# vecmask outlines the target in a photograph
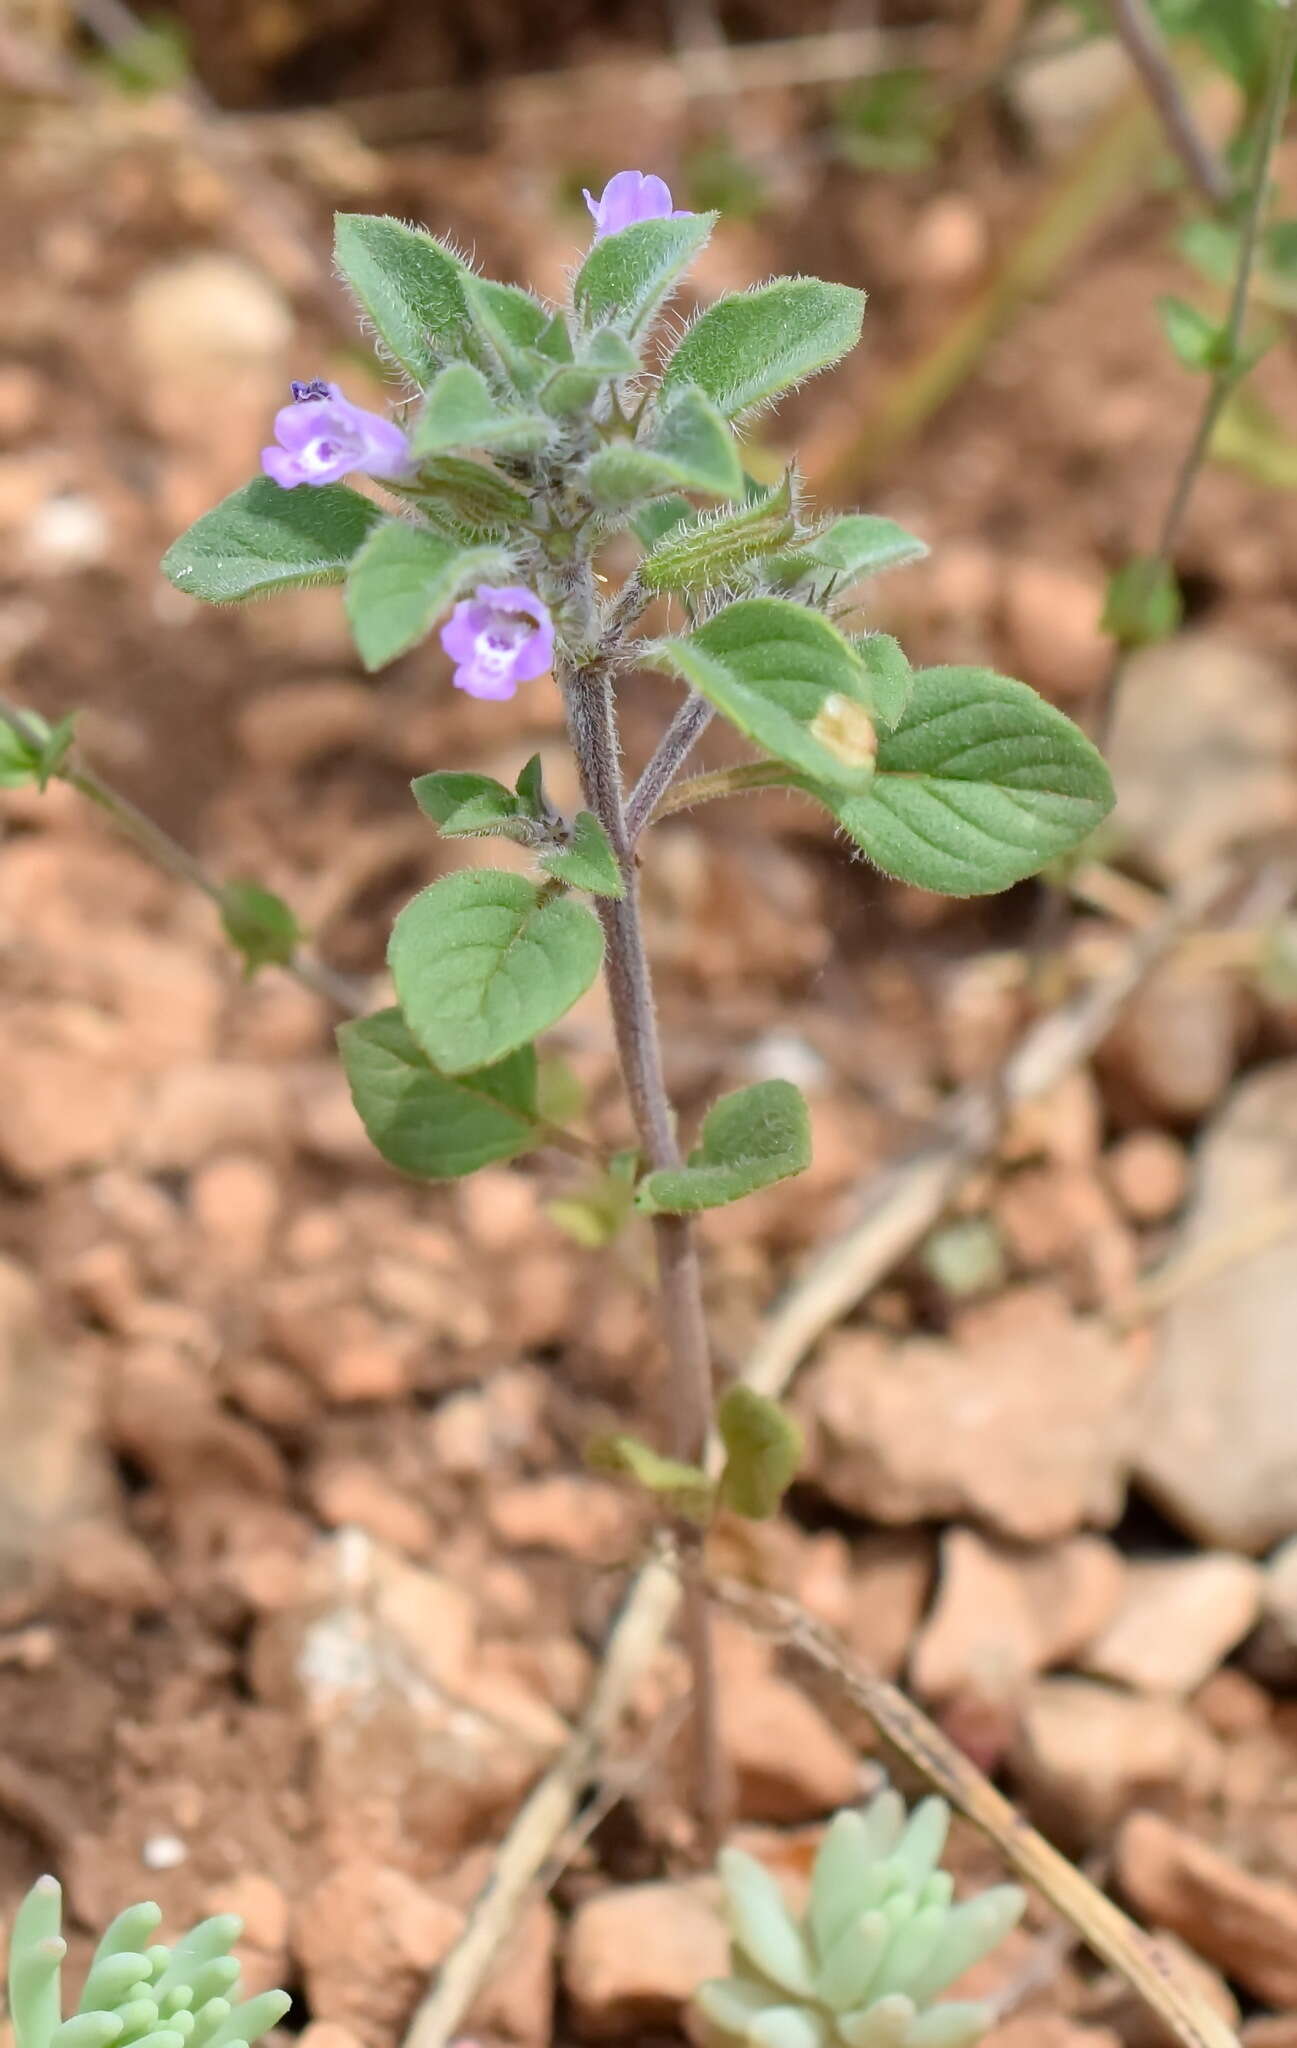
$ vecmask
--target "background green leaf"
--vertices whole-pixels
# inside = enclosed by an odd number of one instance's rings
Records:
[[[284,490],[268,477],[259,477],[234,492],[198,520],[170,546],[162,561],[163,572],[179,590],[211,602],[234,602],[267,592],[312,584],[340,582],[356,552],[384,516],[379,507],[342,484]]]
[[[248,978],[264,965],[289,965],[303,936],[295,914],[282,898],[252,880],[232,879],[221,890],[221,919],[226,936],[242,956]]]
[[[777,1513],[784,1495],[796,1475],[804,1446],[803,1433],[793,1418],[779,1404],[740,1382],[728,1389],[719,1406],[716,1423],[727,1454],[718,1489],[718,1502],[748,1519],[765,1520]]]
[[[558,1020],[593,982],[602,958],[603,940],[599,923],[590,910],[566,894],[551,895],[520,875],[494,870],[466,870],[435,881],[398,914],[388,954],[400,1007],[415,1038],[436,1067],[449,1074],[461,1074],[494,1063]]]
[[[957,896],[992,893],[1024,878],[1084,839],[1110,810],[1114,799],[1110,777],[1099,753],[1072,722],[1021,683],[971,666],[916,670],[910,699],[897,729],[881,738],[875,775],[866,794],[848,796],[821,788],[816,793],[869,858],[886,873],[926,889]]]
[[[394,1167],[421,1178],[455,1178],[528,1150],[537,1142],[535,1123],[536,1055],[528,1044],[486,1069],[453,1077],[441,1073],[425,1058],[398,1009],[392,1008],[367,1018],[341,1025],[336,1035],[354,1104],[377,1151]]]
[[[468,363],[453,363],[439,373],[416,420],[411,438],[411,451],[416,457],[433,456],[473,447],[525,453],[543,448],[551,432],[547,422],[539,416],[505,408],[496,401],[482,373]]]
[[[643,1178],[636,1195],[636,1207],[644,1213],[685,1213],[723,1205],[805,1170],[812,1156],[807,1105],[797,1088],[785,1080],[774,1080],[753,1085],[721,1098],[705,1115],[698,1145],[684,1167],[655,1170]]]
[[[686,333],[664,369],[663,382],[667,390],[684,383],[697,386],[729,417],[772,397],[838,360],[859,342],[865,302],[864,294],[853,288],[809,278],[780,278],[752,291],[718,300]]]
[[[598,896],[619,899],[624,895],[624,882],[612,847],[598,819],[589,811],[580,811],[574,820],[572,838],[567,846],[553,848],[540,855],[539,864],[544,871],[570,887],[583,889]]]

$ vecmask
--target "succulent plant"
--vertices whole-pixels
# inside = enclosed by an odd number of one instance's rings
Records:
[[[219,1915],[198,1923],[172,1947],[149,1942],[162,1917],[158,1905],[145,1901],[126,1910],[110,1924],[95,1952],[75,2015],[62,2018],[61,1967],[67,1946],[61,1934],[61,1888],[55,1878],[45,1875],[27,1893],[15,1916],[9,1947],[9,2004],[16,2048],[172,2048],[246,2048],[284,2016],[291,2002],[288,1993],[274,1989],[237,2003],[241,1967],[228,1951],[242,1933],[242,1922],[235,1915]]]
[[[759,1862],[732,1848],[719,1858],[732,1938],[732,1975],[700,1986],[696,2006],[718,2043],[743,2042],[750,2048],[970,2048],[991,2022],[992,2010],[982,2001],[932,2002],[998,1943],[1020,1918],[1026,1896],[1016,1884],[1000,1885],[953,1905],[953,1880],[939,1865],[950,1821],[950,1808],[939,1798],[924,1799],[909,1816],[899,1794],[883,1790],[864,1811],[844,1810],[829,1825],[815,1861],[806,1913],[799,1923],[790,1912],[774,1878]]]

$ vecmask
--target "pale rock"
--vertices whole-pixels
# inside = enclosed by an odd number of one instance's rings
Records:
[[[791,1824],[831,1813],[858,1796],[861,1772],[855,1752],[800,1687],[776,1673],[770,1645],[755,1640],[736,1624],[723,1619],[714,1631],[721,1744],[734,1777],[739,1819]]]
[[[236,733],[245,755],[256,767],[290,775],[327,756],[357,747],[373,737],[382,716],[382,705],[376,691],[348,677],[295,682],[261,691],[241,708]]]
[[[1189,1711],[1173,1699],[1132,1695],[1089,1679],[1068,1676],[1037,1679],[1023,1697],[1020,1731],[1013,1752],[1014,1777],[1040,1826],[1070,1846],[1083,1846],[1102,1839],[1138,1799],[1206,1799],[1220,1781],[1220,1747]]]
[[[1297,1682],[1297,1534],[1279,1546],[1266,1564],[1263,1578],[1260,1625],[1247,1651],[1248,1666],[1270,1685],[1287,1689]]]
[[[462,1181],[454,1191],[470,1240],[488,1254],[513,1253],[534,1243],[540,1216],[540,1193],[536,1184],[518,1172],[500,1166],[486,1168]]]
[[[193,378],[196,366],[244,367],[279,357],[292,339],[292,315],[283,298],[264,276],[236,257],[213,250],[173,258],[143,274],[132,287],[126,309],[128,340],[145,374]]]
[[[1243,1670],[1228,1666],[1212,1674],[1194,1695],[1193,1708],[1213,1734],[1233,1742],[1261,1733],[1269,1727],[1275,1709],[1270,1694]]]
[[[1297,1887],[1252,1874],[1204,1841],[1151,1812],[1132,1813],[1121,1828],[1116,1845],[1116,1877],[1131,1904],[1144,1920],[1167,1928],[1262,2003],[1282,2008],[1297,2006]]]
[[[981,270],[989,252],[989,230],[986,216],[972,199],[961,191],[940,194],[925,203],[914,220],[909,245],[909,256],[917,274],[936,286],[951,286],[966,282]]]
[[[940,1700],[967,1693],[987,1701],[1012,1700],[1027,1677],[1073,1657],[1111,1617],[1121,1598],[1124,1568],[1119,1552],[1101,1538],[1084,1534],[1029,1551],[981,1536],[970,1530],[954,1527],[943,1535],[937,1598],[916,1645],[910,1668],[911,1681],[924,1698]]]
[[[1044,9],[1034,17],[1039,47],[1028,46],[1029,61],[1011,66],[1006,76],[1006,87],[1013,109],[1037,145],[1051,156],[1065,153],[1092,131],[1119,98],[1131,88],[1133,77],[1128,59],[1118,39],[1107,34],[1080,39],[1066,33],[1072,18],[1065,8]]]
[[[160,1613],[168,1607],[173,1596],[169,1582],[144,1544],[116,1521],[104,1516],[92,1522],[79,1522],[68,1530],[59,1547],[58,1558],[61,1581],[72,1593],[129,1614]]]
[[[1280,2013],[1258,2014],[1243,2022],[1241,2033],[1243,2048],[1297,2048],[1297,2010]]]
[[[65,1341],[55,1344],[44,1327],[39,1294],[30,1276],[15,1263],[0,1257],[0,1602],[21,1607],[46,1589],[72,1530],[109,1502],[110,1484],[100,1437],[96,1392],[90,1368]]]
[[[225,1369],[223,1379],[228,1397],[251,1418],[274,1433],[293,1435],[305,1432],[318,1417],[320,1402],[302,1374],[280,1361],[256,1356],[234,1358]]]
[[[1014,2013],[995,2024],[982,2038],[982,2048],[1124,2048],[1121,2037],[1110,2027],[1079,2022],[1070,2015],[1052,2010],[1033,2009]]]
[[[315,2019],[348,2028],[365,2048],[387,2048],[399,2036],[430,1975],[462,1929],[464,1914],[395,1867],[357,1857],[336,1866],[303,1898],[293,1916],[292,1945],[301,1967],[305,1993]]]
[[[210,1381],[193,1361],[161,1341],[131,1344],[119,1357],[108,1397],[106,1424],[110,1441],[180,1502],[197,1489],[218,1496],[221,1492],[248,1493],[260,1498],[282,1499],[287,1491],[287,1473],[277,1449],[261,1431],[223,1408]]]
[[[634,1544],[637,1519],[627,1495],[610,1484],[588,1477],[558,1473],[497,1488],[488,1496],[485,1510],[493,1534],[511,1549],[543,1549],[604,1566],[625,1563]]]
[[[1150,872],[1170,884],[1201,873],[1214,858],[1248,842],[1292,832],[1297,825],[1297,784],[1287,766],[1297,749],[1297,703],[1286,668],[1249,648],[1210,632],[1190,631],[1137,653],[1126,666],[1107,750],[1119,797],[1115,821]]]
[[[265,1260],[282,1202],[280,1179],[264,1160],[250,1153],[226,1153],[210,1160],[193,1176],[188,1192],[190,1210],[218,1263],[237,1272],[253,1271]]]
[[[396,1493],[381,1473],[360,1460],[338,1458],[319,1465],[312,1476],[310,1487],[312,1501],[325,1524],[334,1528],[356,1527],[381,1542],[416,1556],[433,1554],[436,1541],[435,1525],[423,1507]]]
[[[571,2002],[574,2029],[585,2039],[606,2040],[641,2038],[654,2029],[674,2027],[701,1981],[727,1974],[729,1946],[717,1881],[707,1878],[680,1882],[624,1886],[595,1895],[578,1906],[569,1925],[562,1963],[564,1988]]]
[[[898,1677],[918,1632],[933,1581],[936,1545],[930,1533],[918,1528],[868,1534],[853,1545],[849,1607],[841,1628],[849,1648],[871,1669],[887,1679]]]
[[[1111,659],[1110,643],[1100,626],[1105,594],[1105,578],[1100,570],[1022,556],[1007,565],[1004,592],[1005,620],[1018,663],[1012,670],[1048,696],[1069,699],[1087,694],[1099,684]]]
[[[1227,1088],[1235,1067],[1245,1015],[1237,980],[1218,970],[1172,959],[1157,966],[1135,990],[1099,1051],[1098,1064],[1124,1112],[1182,1122],[1192,1121],[1211,1109]]]
[[[548,1899],[533,1899],[519,1917],[510,1936],[494,1960],[485,1983],[464,2023],[467,2036],[482,2032],[521,2048],[548,2048],[552,2037],[558,1918]],[[460,2036],[461,2048],[466,2048],[465,2035]]]
[[[0,1166],[21,1183],[38,1186],[114,1159],[124,1148],[137,1116],[137,1082],[119,1054],[37,1041],[26,1032],[6,1028],[0,1032],[0,1060],[5,1076],[4,1114],[0,1119]]]
[[[1103,1159],[1104,1173],[1121,1208],[1135,1223],[1161,1222],[1181,1206],[1189,1189],[1190,1169],[1185,1149],[1175,1138],[1156,1128],[1131,1131],[1112,1146]]]
[[[1297,1231],[1297,1226],[1262,1249],[1233,1258],[1223,1271],[1202,1279],[1169,1306],[1158,1322],[1156,1357],[1140,1405],[1134,1460],[1140,1480],[1168,1516],[1202,1542],[1256,1554],[1297,1529],[1297,1402],[1293,1398],[1292,1330],[1297,1322]],[[1185,1257],[1237,1231],[1240,1221],[1297,1197],[1297,1060],[1262,1069],[1241,1083],[1224,1105],[1198,1150],[1196,1192],[1175,1249]]]
[[[1132,1560],[1127,1570],[1122,1602],[1106,1627],[1084,1652],[1081,1661],[1087,1671],[1140,1691],[1183,1695],[1192,1691],[1210,1675],[1253,1626],[1261,1606],[1262,1572],[1253,1562],[1228,1553],[1218,1552],[1188,1557]]]
[[[807,1476],[840,1506],[883,1523],[970,1516],[1019,1541],[1039,1541],[1069,1533],[1084,1522],[1111,1523],[1121,1514],[1128,1457],[1128,1411],[1137,1370],[1132,1354],[1093,1323],[1074,1317],[1052,1289],[1018,1289],[960,1318],[954,1343],[921,1336],[892,1345],[866,1331],[836,1334],[805,1378],[796,1404],[808,1436]]]
[[[249,1063],[206,1061],[181,1064],[164,1072],[149,1091],[136,1122],[132,1143],[134,1158],[150,1172],[190,1172],[216,1153],[233,1150],[258,1151],[279,1148],[286,1134],[286,1100],[282,1079],[275,1071]]]
[[[1137,1277],[1137,1257],[1133,1237],[1092,1168],[1061,1165],[1028,1166],[1004,1182],[996,1194],[992,1211],[1006,1245],[1020,1266],[1031,1271],[1063,1270],[1075,1296],[1087,1305],[1111,1306],[1128,1298]]]
[[[479,1477],[489,1469],[492,1449],[491,1419],[485,1394],[476,1389],[463,1389],[442,1399],[427,1421],[427,1439],[432,1456],[439,1469],[455,1478]]]

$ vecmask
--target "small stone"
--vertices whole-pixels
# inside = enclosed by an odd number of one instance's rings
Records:
[[[195,1219],[221,1263],[237,1271],[253,1271],[264,1261],[281,1205],[281,1188],[278,1176],[264,1160],[249,1153],[229,1153],[208,1161],[193,1178],[189,1190],[189,1204]]]
[[[273,1953],[286,1951],[289,1931],[289,1907],[287,1898],[281,1887],[265,1873],[249,1872],[213,1888],[204,1899],[203,1910],[206,1915],[233,1914],[243,1922],[246,1935],[255,1948]]]
[[[1191,630],[1140,652],[1127,665],[1106,752],[1117,784],[1119,826],[1142,864],[1168,884],[1202,873],[1220,855],[1255,840],[1280,839],[1297,828],[1297,786],[1287,766],[1297,748],[1297,705],[1284,664],[1218,634]]]
[[[1053,1165],[1025,1168],[1004,1183],[995,1196],[994,1214],[1008,1249],[1023,1269],[1046,1271],[1064,1269],[1074,1297],[1086,1305],[1112,1306],[1128,1298],[1136,1282],[1137,1252],[1129,1229],[1115,1211],[1111,1198],[1090,1168]]]
[[[959,285],[976,276],[986,262],[989,246],[988,222],[982,210],[964,193],[952,192],[938,195],[923,206],[913,224],[908,253],[917,274],[935,286]]]
[[[456,1478],[476,1477],[486,1472],[490,1464],[492,1448],[491,1420],[486,1397],[476,1389],[465,1389],[442,1399],[429,1419],[427,1434],[432,1456],[439,1469]]]
[[[311,1482],[311,1498],[322,1520],[332,1528],[353,1526],[396,1549],[419,1557],[432,1554],[436,1541],[435,1525],[423,1508],[395,1493],[380,1472],[358,1460],[336,1459],[317,1467]]]
[[[934,1576],[935,1544],[928,1531],[907,1529],[870,1534],[852,1546],[849,1608],[841,1630],[850,1648],[873,1670],[885,1678],[898,1677],[917,1634]]]
[[[569,1926],[562,1965],[564,1986],[571,2003],[574,2029],[584,2038],[596,2040],[631,2039],[674,2026],[702,1980],[727,1974],[729,1943],[721,1916],[719,1886],[713,1878],[674,1883],[628,1885],[595,1895],[578,1906]]]
[[[1116,1875],[1127,1898],[1145,1920],[1169,1929],[1262,2003],[1281,2008],[1297,2006],[1297,1888],[1252,1874],[1203,1841],[1152,1812],[1131,1813],[1116,1840]]]
[[[141,1847],[140,1860],[146,1869],[159,1872],[175,1869],[187,1861],[189,1854],[188,1845],[178,1836],[171,1834],[158,1834],[147,1837]]]
[[[1220,1738],[1233,1741],[1259,1733],[1269,1726],[1273,1712],[1273,1703],[1268,1693],[1242,1670],[1227,1666],[1213,1673],[1194,1695],[1193,1708],[1211,1731]]]
[[[1024,557],[1008,563],[1004,589],[1006,624],[1019,663],[1011,673],[1022,675],[1047,696],[1068,699],[1085,696],[1099,684],[1111,659],[1110,643],[1100,627],[1106,584],[1102,571]]]
[[[1104,1171],[1118,1203],[1130,1218],[1139,1223],[1161,1222],[1174,1213],[1183,1203],[1189,1187],[1189,1163],[1183,1146],[1169,1134],[1153,1128],[1129,1132],[1110,1149],[1104,1159]]]
[[[387,2048],[400,2035],[431,1970],[440,1962],[462,1928],[464,1914],[398,1869],[358,1857],[336,1866],[307,1894],[293,1916],[292,1947],[300,1963],[306,1997],[315,2018],[347,2027],[366,2048]]]
[[[910,1659],[910,1680],[922,1700],[939,1701],[967,1692],[989,1701],[1014,1699],[1024,1679],[1043,1665],[1043,1647],[1024,1580],[1015,1563],[971,1530],[954,1527],[942,1535],[937,1596]]]
[[[745,1820],[790,1824],[828,1814],[853,1801],[860,1791],[860,1769],[855,1752],[800,1687],[774,1672],[770,1649],[733,1624],[722,1623],[715,1632],[721,1741],[735,1781],[738,1816]]]
[[[81,1523],[68,1531],[59,1548],[59,1571],[64,1584],[76,1594],[110,1608],[132,1614],[159,1613],[168,1607],[172,1597],[170,1584],[144,1544],[122,1527],[102,1518],[92,1523]]]
[[[291,683],[260,692],[241,709],[236,732],[245,755],[256,767],[291,776],[321,758],[355,748],[373,737],[382,715],[381,701],[373,690],[354,680],[343,677]]]
[[[1098,1055],[1099,1067],[1122,1112],[1179,1122],[1191,1122],[1213,1107],[1228,1087],[1234,1071],[1244,1018],[1240,989],[1228,974],[1172,959],[1150,973],[1128,1001]]]
[[[456,1194],[467,1232],[474,1243],[487,1253],[496,1254],[511,1252],[535,1243],[540,1208],[539,1192],[535,1183],[521,1174],[503,1167],[488,1167],[459,1183]]]
[[[5,1076],[5,1108],[0,1123],[0,1165],[19,1182],[39,1186],[115,1158],[121,1151],[136,1120],[137,1082],[118,1057],[43,1042],[6,1030],[0,1034],[0,1060]]]
[[[1248,1647],[1246,1660],[1250,1668],[1268,1684],[1287,1689],[1297,1682],[1297,1535],[1279,1546],[1265,1566],[1262,1590],[1262,1617],[1256,1634]]]
[[[1297,1232],[1297,1228],[1196,1282],[1159,1319],[1155,1361],[1141,1398],[1134,1457],[1141,1482],[1169,1517],[1204,1544],[1256,1554],[1289,1537],[1297,1526],[1297,1402],[1293,1398],[1292,1330],[1297,1322]],[[1198,1150],[1196,1192],[1176,1245],[1176,1255],[1188,1256],[1237,1232],[1240,1222],[1297,1198],[1297,1060],[1287,1060],[1252,1073],[1227,1099]]]
[[[552,1551],[603,1566],[626,1563],[634,1544],[637,1519],[626,1495],[602,1481],[575,1475],[557,1474],[496,1489],[487,1500],[487,1517],[493,1533],[512,1550],[532,1548]]]
[[[1085,1521],[1110,1523],[1118,1518],[1124,1497],[1129,1403],[1137,1370],[1132,1354],[1089,1322],[1073,1317],[1053,1289],[1017,1289],[957,1319],[955,1343],[920,1336],[893,1346],[868,1332],[844,1331],[832,1337],[804,1380],[796,1404],[808,1432],[808,1477],[840,1506],[878,1521],[901,1523],[970,1515],[1009,1537],[1035,1542],[1068,1533]]]
[[[216,1153],[232,1150],[263,1150],[281,1145],[287,1128],[285,1092],[280,1077],[274,1070],[246,1063],[212,1061],[175,1066],[159,1077],[142,1107],[132,1136],[135,1157],[148,1172],[190,1172]]]
[[[1243,2022],[1241,2030],[1241,2039],[1245,2048],[1297,2048],[1297,2010],[1283,2013],[1259,2014]]]
[[[1122,1603],[1108,1625],[1082,1655],[1083,1668],[1097,1675],[1148,1693],[1186,1694],[1200,1685],[1249,1631],[1260,1611],[1263,1579],[1259,1568],[1248,1560],[1221,1552],[1182,1558],[1134,1561],[1128,1566]]]
[[[999,1145],[999,1155],[1006,1163],[1019,1164],[1043,1158],[1064,1166],[1083,1167],[1095,1161],[1101,1146],[1105,1112],[1100,1092],[1088,1067],[1071,1072],[1043,1094],[1019,1102],[1010,1110]]]
[[[221,1491],[282,1499],[287,1490],[287,1474],[277,1449],[259,1429],[223,1408],[211,1383],[189,1358],[165,1342],[134,1343],[121,1355],[110,1391],[107,1418],[111,1442],[179,1500],[199,1491],[219,1497]]]
[[[1012,1759],[1016,1779],[1038,1825],[1077,1849],[1104,1838],[1135,1802],[1152,1798],[1208,1798],[1220,1780],[1221,1758],[1217,1743],[1179,1702],[1165,1698],[1134,1696],[1091,1680],[1069,1676],[1037,1679],[1023,1697],[1020,1728]]]

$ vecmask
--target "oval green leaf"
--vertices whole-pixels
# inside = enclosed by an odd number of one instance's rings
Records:
[[[439,1072],[426,1058],[397,1008],[391,1008],[368,1018],[341,1025],[336,1036],[355,1107],[376,1150],[390,1165],[419,1178],[457,1178],[488,1164],[517,1156],[537,1143],[534,1116],[536,1059],[533,1047],[524,1046],[491,1067],[454,1077]]]
[[[809,278],[780,278],[749,292],[720,299],[688,330],[663,371],[664,390],[688,383],[698,386],[727,417],[772,398],[833,363],[858,343],[866,295],[853,288]]]
[[[276,590],[341,581],[356,553],[384,515],[378,506],[342,484],[285,490],[268,477],[259,477],[230,495],[201,517],[171,545],[162,561],[162,571],[179,590],[213,603],[235,602]]]
[[[685,1166],[654,1170],[643,1179],[636,1193],[636,1206],[641,1212],[683,1214],[724,1205],[805,1170],[811,1159],[811,1135],[806,1103],[797,1088],[785,1080],[770,1080],[729,1094],[713,1105],[704,1119],[699,1142]]]

